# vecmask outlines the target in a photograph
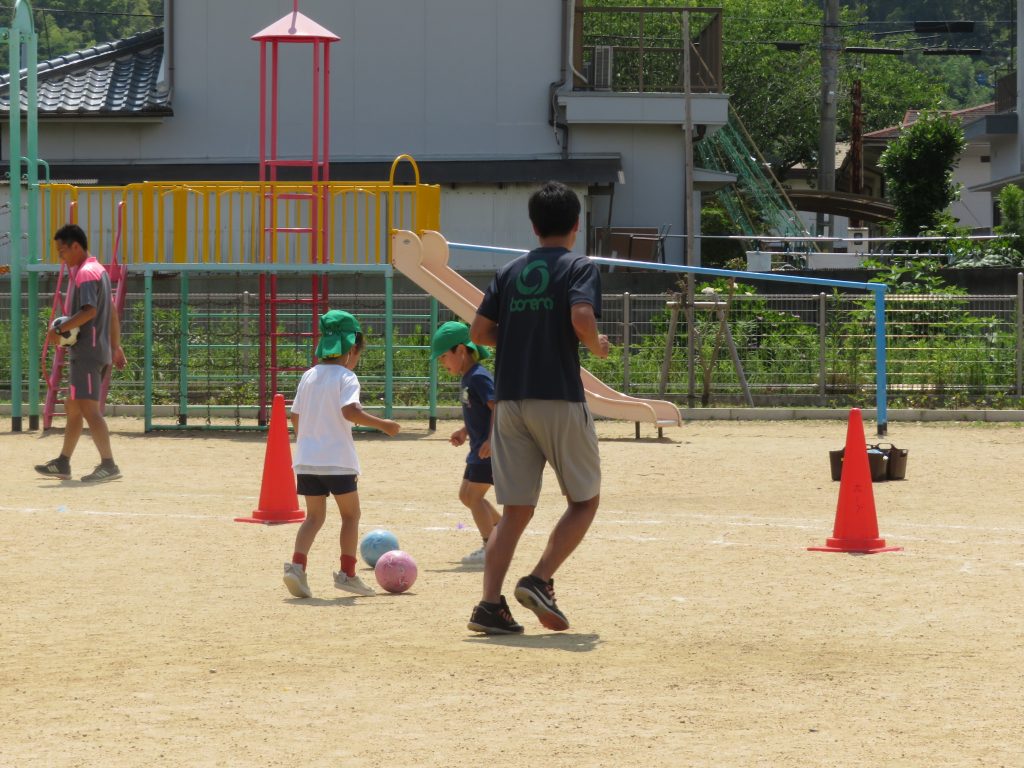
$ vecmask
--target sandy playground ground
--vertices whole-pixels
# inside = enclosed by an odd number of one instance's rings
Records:
[[[905,552],[861,556],[807,552],[831,535],[839,484],[830,481],[827,452],[844,445],[845,422],[695,422],[636,442],[631,424],[599,422],[605,480],[600,513],[590,535],[556,579],[560,603],[573,624],[565,634],[544,631],[530,612],[511,601],[526,635],[485,639],[464,627],[480,590],[480,572],[458,564],[479,543],[455,496],[464,452],[446,444],[452,421],[430,434],[424,422],[406,422],[399,438],[361,434],[363,530],[388,527],[418,562],[421,575],[409,594],[359,599],[333,589],[338,523],[333,515],[310,555],[311,600],[292,599],[279,578],[296,529],[234,523],[257,505],[266,440],[261,434],[143,434],[141,420],[111,419],[115,449],[125,479],[96,487],[39,478],[30,467],[58,453],[60,433],[0,434],[0,460],[6,468],[0,505],[0,685],[3,719],[0,766],[29,766],[574,766],[1024,766],[1021,596],[1024,591],[1024,430],[1018,425],[892,424],[889,439],[909,451],[907,480],[873,487],[882,536]],[[520,546],[511,577],[529,571],[562,504],[550,475],[536,518]],[[76,478],[92,468],[96,451],[85,435],[73,465]]]

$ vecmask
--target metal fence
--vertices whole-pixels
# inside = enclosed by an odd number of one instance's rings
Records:
[[[720,314],[727,297],[703,295],[693,323],[698,335],[694,391],[690,391],[686,313],[679,311],[674,334],[668,336],[676,294],[605,294],[600,329],[611,338],[612,352],[604,361],[583,354],[583,364],[614,388],[635,396],[662,397],[681,404],[788,406],[865,406],[875,393],[873,312],[871,296],[830,294],[736,294],[732,299],[724,326]],[[889,396],[895,407],[1021,407],[1022,298],[1018,296],[886,295]],[[153,293],[152,402],[213,414],[257,405],[258,291],[255,274],[214,278],[188,290],[187,307],[182,307],[179,277],[158,275]],[[454,316],[426,294],[397,294],[392,297],[393,366],[389,389],[384,355],[386,294],[381,290],[352,290],[352,283],[332,278],[331,305],[351,311],[361,319],[369,346],[359,367],[364,403],[372,406],[392,397],[395,408],[424,406],[435,386],[438,405],[458,404],[458,381],[430,365],[428,346],[432,328]],[[127,296],[122,333],[130,367],[114,376],[109,401],[128,404],[143,403],[144,293],[134,289]],[[0,344],[9,344],[10,295],[0,295]],[[10,372],[6,355],[0,361],[0,400],[10,402]],[[284,351],[299,365],[308,364],[312,354],[306,343]],[[285,377],[281,389],[294,388],[295,381]],[[308,317],[295,318],[294,323],[309,323]]]
[[[734,296],[727,315],[728,334],[723,330],[719,310],[724,310],[725,296],[705,297],[710,308],[696,311],[694,324],[698,333],[695,397],[720,404],[741,405],[746,401],[741,382],[745,380],[755,405],[857,405],[874,393],[874,321],[870,296],[823,294],[742,294]],[[957,407],[969,403],[1007,406],[1022,393],[1021,355],[1022,339],[1020,296],[895,295],[886,295],[888,397],[943,407]],[[689,398],[686,322],[682,311],[670,346],[667,337],[675,295],[605,295],[601,327],[616,347],[608,360],[588,360],[586,364],[609,384],[635,396],[665,396],[684,404]],[[728,349],[730,336],[735,348],[735,360]]]

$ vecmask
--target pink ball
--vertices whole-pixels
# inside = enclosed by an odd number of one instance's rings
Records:
[[[391,593],[401,593],[409,589],[414,583],[418,574],[417,564],[407,552],[400,550],[392,550],[382,555],[378,560],[374,568],[376,579],[382,588]]]

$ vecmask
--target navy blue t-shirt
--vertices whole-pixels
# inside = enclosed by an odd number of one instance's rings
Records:
[[[490,464],[490,458],[480,458],[479,451],[481,445],[490,437],[491,421],[491,410],[487,403],[495,401],[494,382],[490,372],[483,366],[477,363],[464,374],[461,380],[460,393],[463,418],[469,437],[470,451],[467,457],[467,464]]]
[[[597,269],[587,257],[575,254],[563,248],[547,248],[541,247],[516,259],[498,270],[477,310],[480,315],[497,323],[495,375],[497,400],[545,399],[586,402],[580,375],[579,342],[571,322],[571,307],[578,303],[591,304],[597,317],[601,314],[600,276]]]

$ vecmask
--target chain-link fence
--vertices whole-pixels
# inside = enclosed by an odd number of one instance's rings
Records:
[[[699,293],[694,316],[695,335],[694,379],[691,391],[687,348],[689,329],[680,296],[673,294],[605,294],[600,329],[612,340],[611,354],[602,361],[582,352],[584,365],[615,389],[637,396],[666,398],[679,404],[846,407],[872,401],[875,389],[874,315],[871,296],[832,294],[772,295],[738,292],[733,296]],[[1017,296],[886,295],[889,405],[893,407],[1021,407],[1021,310]],[[183,302],[180,276],[166,275],[155,278],[152,299],[152,403],[182,408],[236,411],[256,404],[259,369],[259,295],[256,275],[227,276],[192,284]],[[430,329],[454,316],[426,294],[396,294],[391,298],[392,364],[389,377],[385,352],[387,295],[382,289],[354,290],[350,278],[331,278],[331,306],[348,310],[361,319],[368,345],[359,370],[366,405],[383,404],[389,393],[395,408],[426,406],[435,380],[438,405],[458,403],[458,381],[429,363]],[[113,377],[110,402],[143,404],[146,394],[143,366],[145,345],[144,294],[135,289],[128,294],[121,331],[130,366]],[[278,377],[278,388],[291,396],[301,370],[312,359],[309,339],[296,338],[278,346],[278,365],[297,368]],[[0,296],[0,342],[9,350],[10,296]],[[0,400],[10,402],[10,360],[6,353],[0,361]],[[278,325],[286,330],[309,330],[309,315],[278,316]],[[299,295],[307,282],[297,282],[293,290]]]
[[[839,294],[797,295],[738,293],[730,298],[720,294],[698,296],[694,312],[695,344],[693,397],[704,403],[774,405],[851,405],[860,403],[875,391],[875,336],[873,298]],[[886,317],[888,394],[893,405],[907,404],[952,407],[987,405],[1018,406],[1021,393],[1021,319],[1017,296],[886,295]],[[615,345],[608,360],[589,359],[586,364],[609,384],[635,396],[660,396],[684,403],[690,394],[686,315],[679,295],[605,295],[601,328]],[[669,344],[669,329],[675,327]]]

